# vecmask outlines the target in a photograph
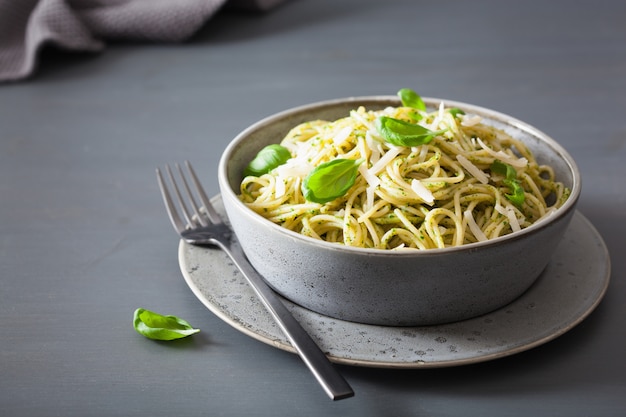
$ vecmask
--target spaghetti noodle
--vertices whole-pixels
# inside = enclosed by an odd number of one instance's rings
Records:
[[[442,103],[437,110],[431,111],[402,106],[373,111],[360,107],[351,111],[348,116],[335,121],[312,121],[295,126],[280,143],[293,156],[282,164],[259,176],[249,175],[242,180],[240,199],[252,210],[283,227],[314,238],[350,246],[381,249],[427,249],[451,247],[496,238],[525,228],[548,215],[563,204],[570,191],[556,179],[552,167],[538,164],[531,152],[523,143],[502,131],[483,123],[479,116],[465,114],[457,109],[446,109]],[[302,190],[305,179],[317,166],[337,159],[363,161],[358,166],[354,183],[345,194],[324,203],[306,201]],[[385,141],[376,120],[383,116],[411,124],[418,124],[434,134],[426,143],[412,146],[399,146]]]

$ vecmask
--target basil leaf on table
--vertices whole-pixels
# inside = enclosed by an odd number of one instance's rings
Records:
[[[354,160],[338,158],[328,162],[321,164],[309,173],[302,183],[301,189],[305,198],[309,201],[323,204],[333,200],[346,194],[349,189],[354,185],[356,178],[359,166],[365,159]]]
[[[194,328],[186,321],[178,317],[170,315],[166,316],[142,308],[138,308],[134,313],[133,326],[138,333],[148,338],[155,340],[171,340],[183,338],[199,332],[200,330]]]
[[[525,200],[525,192],[520,182],[517,178],[517,171],[510,165],[497,160],[490,165],[491,172],[504,176],[503,183],[511,189],[512,193],[504,196],[517,206],[521,206]]]
[[[438,135],[446,131],[445,130],[437,131],[432,131],[420,125],[393,118],[386,116],[380,116],[376,121],[376,127],[383,139],[387,142],[397,146],[416,146],[428,143],[432,140],[434,136]]]
[[[244,176],[260,176],[269,172],[273,169],[283,164],[292,157],[290,151],[286,148],[278,144],[272,144],[263,148],[249,164],[244,171]]]
[[[420,96],[416,92],[412,90],[407,88],[402,88],[404,89],[399,90],[397,94],[400,98],[402,102],[403,106],[413,108],[424,111],[426,110],[426,106],[424,102]]]

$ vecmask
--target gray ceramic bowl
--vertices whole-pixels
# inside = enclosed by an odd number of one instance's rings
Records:
[[[219,166],[219,186],[229,220],[249,260],[271,286],[284,297],[311,310],[337,319],[380,325],[428,325],[457,321],[481,315],[505,306],[523,293],[534,283],[548,263],[571,219],[581,190],[580,174],[574,160],[559,144],[537,129],[506,115],[473,105],[445,100],[446,106],[462,108],[466,113],[481,115],[484,123],[493,125],[524,141],[539,161],[554,167],[558,179],[571,189],[571,195],[567,202],[550,218],[521,231],[489,241],[471,244],[460,247],[422,251],[390,251],[347,247],[306,237],[276,225],[247,208],[237,197],[243,170],[260,149],[269,144],[279,142],[291,128],[302,122],[317,119],[334,120],[346,116],[350,110],[362,105],[373,110],[401,104],[395,96],[377,96],[341,99],[311,104],[282,112],[261,120],[240,133],[224,151]],[[425,97],[426,105],[435,109],[442,100]]]

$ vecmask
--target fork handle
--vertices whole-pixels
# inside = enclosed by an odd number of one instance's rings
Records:
[[[219,241],[219,245],[237,266],[282,330],[286,335],[300,356],[331,399],[338,400],[353,396],[354,392],[349,384],[337,370],[311,337],[302,327],[271,288],[265,282],[257,271],[249,262],[239,244],[225,244]]]

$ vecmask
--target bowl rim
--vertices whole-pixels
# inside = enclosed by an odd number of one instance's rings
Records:
[[[233,153],[249,134],[285,117],[310,111],[341,105],[377,102],[397,105],[402,103],[397,96],[387,95],[369,95],[367,96],[353,96],[319,101],[297,106],[271,114],[250,125],[235,136],[223,151],[218,164],[218,180],[223,199],[228,198],[248,217],[279,233],[303,243],[336,251],[375,256],[414,257],[440,255],[459,252],[473,252],[523,238],[528,235],[536,233],[554,223],[574,210],[580,196],[582,187],[580,170],[572,156],[561,144],[539,129],[510,115],[477,105],[454,100],[431,97],[421,97],[427,106],[437,108],[442,101],[447,107],[457,107],[471,114],[477,114],[486,119],[499,122],[525,132],[545,143],[566,163],[572,178],[570,194],[565,204],[548,217],[533,224],[525,229],[489,240],[451,247],[422,250],[393,250],[347,246],[306,236],[283,227],[263,217],[246,206],[239,198],[237,193],[232,189],[228,176],[228,165]]]

